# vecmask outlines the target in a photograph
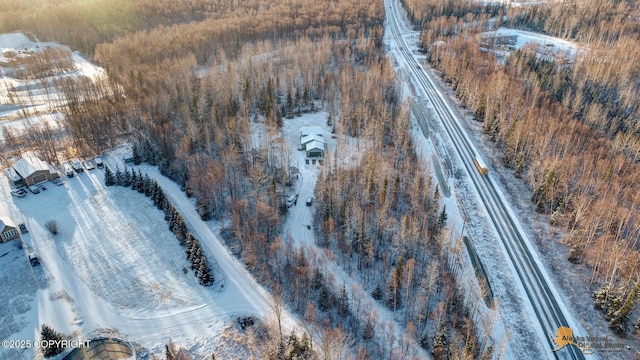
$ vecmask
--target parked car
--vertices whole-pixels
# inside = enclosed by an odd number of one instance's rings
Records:
[[[98,168],[103,168],[104,166],[103,159],[102,161],[101,157],[96,157],[94,160],[95,163]]]
[[[51,181],[54,185],[60,186],[64,184],[64,181],[60,178],[56,178]]]
[[[29,191],[33,193],[33,194],[37,194],[40,193],[40,188],[38,186],[32,185],[28,187]]]
[[[286,202],[287,207],[289,207],[293,206],[297,204],[297,201],[298,195],[290,195]]]
[[[17,189],[15,190],[11,190],[11,194],[14,196],[21,198],[27,195],[27,192],[23,189]]]
[[[307,197],[306,200],[306,206],[311,206],[313,201],[313,197]]]
[[[40,265],[40,261],[38,257],[35,253],[31,252],[28,255],[29,260],[31,265],[34,266]]]
[[[84,172],[84,169],[80,160],[76,158],[77,159],[71,159],[69,163],[74,170],[74,171],[78,173],[80,172]]]
[[[68,163],[66,163],[62,166],[64,167],[64,171],[66,175],[66,176],[70,178],[73,177],[75,172],[74,173],[72,166]]]
[[[130,152],[123,155],[123,161],[126,163],[130,162],[134,162],[134,156],[132,152]]]
[[[94,161],[88,160],[84,162],[84,167],[88,170],[96,169],[95,168],[95,166],[93,162]]]

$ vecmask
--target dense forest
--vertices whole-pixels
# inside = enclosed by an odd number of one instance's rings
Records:
[[[55,40],[91,56],[109,75],[101,80],[57,81],[54,85],[66,98],[63,134],[57,129],[36,126],[32,134],[7,132],[6,151],[29,147],[42,151],[47,159],[56,162],[58,152],[93,155],[125,141],[133,143],[134,161],[155,164],[194,198],[202,219],[220,219],[226,225],[221,234],[257,279],[274,293],[274,310],[278,325],[268,322],[259,343],[248,351],[256,358],[418,358],[418,345],[440,358],[488,358],[495,352],[487,337],[489,329],[478,329],[472,307],[457,286],[461,265],[446,227],[447,215],[425,165],[415,154],[409,131],[409,113],[397,89],[396,76],[382,46],[384,3],[347,0],[326,1],[148,1],[69,0],[56,2],[26,1],[17,4],[1,0],[0,32],[22,31],[41,40]],[[296,247],[292,238],[281,230],[287,211],[282,195],[292,186],[286,146],[278,139],[285,119],[320,109],[328,113],[327,123],[340,134],[361,140],[366,148],[359,163],[344,164],[329,156],[316,194],[318,247]],[[305,321],[300,333],[284,334],[278,320],[285,304]],[[340,284],[326,263],[333,258],[358,281]],[[393,312],[394,321],[389,323],[365,303],[369,297]],[[269,145],[253,143],[251,130],[255,123],[265,127]],[[50,66],[35,68],[27,75],[36,78],[55,66],[52,58]],[[181,353],[174,344],[168,344],[167,359]],[[183,229],[172,227],[180,240],[186,236]],[[354,197],[355,189],[366,189],[366,196]]]
[[[614,330],[622,334],[640,326],[640,317],[631,318],[634,301],[640,284],[640,153],[639,62],[640,34],[637,19],[640,14],[636,3],[631,1],[577,1],[518,7],[482,6],[473,2],[459,1],[404,0],[413,20],[422,26],[421,43],[431,65],[440,71],[461,101],[483,125],[486,134],[501,151],[503,165],[529,184],[531,200],[540,213],[548,214],[551,224],[564,229],[562,243],[570,247],[568,261],[586,266],[592,275],[584,281],[593,292],[595,306],[602,310]],[[476,35],[499,25],[539,32],[573,41],[582,49],[572,60],[559,62],[537,56],[537,47],[531,46],[514,51],[502,61],[492,54],[481,50],[481,39]],[[497,24],[487,21],[497,14],[501,15]]]

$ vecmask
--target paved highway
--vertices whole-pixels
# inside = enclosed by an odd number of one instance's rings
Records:
[[[568,346],[557,352],[552,351],[556,346],[549,334],[554,334],[557,328],[561,326],[571,327],[564,315],[557,294],[549,285],[549,277],[533,255],[535,253],[501,192],[497,191],[491,175],[482,175],[476,168],[473,161],[478,155],[459,122],[457,117],[436,84],[415,58],[401,34],[399,11],[402,7],[397,1],[385,0],[385,6],[387,10],[387,17],[393,37],[400,48],[401,55],[407,63],[416,86],[420,86],[424,90],[470,179],[487,211],[488,216],[495,228],[498,240],[502,242],[507,258],[513,265],[516,279],[520,281],[524,289],[526,300],[530,302],[535,318],[539,326],[538,332],[544,336],[543,340],[548,346],[549,359],[584,359],[583,353],[573,346]]]

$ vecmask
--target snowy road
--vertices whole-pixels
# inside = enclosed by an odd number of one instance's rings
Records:
[[[478,156],[476,150],[461,126],[455,112],[451,109],[444,96],[428,73],[422,70],[418,62],[410,51],[402,35],[398,17],[398,4],[389,0],[385,3],[389,9],[387,18],[395,40],[400,46],[400,54],[409,65],[409,71],[435,110],[466,172],[470,178],[490,218],[502,248],[525,292],[524,297],[527,301],[533,319],[537,320],[536,329],[541,342],[547,344],[549,358],[559,358],[584,359],[582,352],[571,346],[561,352],[551,352],[556,347],[549,335],[561,326],[576,328],[577,322],[568,316],[569,312],[560,297],[544,267],[500,189],[492,180],[491,174],[482,176],[476,169],[473,163],[474,158]]]

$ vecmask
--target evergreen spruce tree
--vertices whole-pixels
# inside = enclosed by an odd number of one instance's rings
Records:
[[[300,92],[300,91],[299,87],[296,91],[294,99],[293,104],[294,111],[296,116],[300,116],[301,114],[301,108],[302,96]]]
[[[153,183],[150,177],[145,173],[143,180],[143,184],[145,196],[149,197],[151,198],[154,194],[154,190]]]
[[[128,168],[125,167],[122,178],[123,180],[122,186],[125,187],[130,187],[131,185],[132,176],[131,173]]]
[[[319,269],[316,267],[314,267],[314,274],[312,284],[312,288],[315,290],[317,290],[321,288],[323,284],[323,276]]]
[[[177,214],[175,209],[172,205],[168,204],[166,208],[165,215],[165,219],[168,223],[169,229],[172,233],[174,233],[173,231],[175,227],[175,223]]]
[[[339,305],[339,315],[343,318],[347,315],[349,310],[348,308],[348,304],[349,300],[344,283],[343,285],[340,292]]]
[[[186,241],[186,248],[187,258],[191,263],[193,260],[193,255],[195,251],[196,242],[195,239],[191,233],[190,232],[187,234]]]
[[[116,184],[116,179],[113,173],[109,167],[107,166],[105,166],[105,185],[108,186],[112,186]]]
[[[64,340],[61,334],[53,329],[52,327],[46,324],[43,324],[41,330],[41,340],[46,341],[51,341],[49,340],[57,341]],[[54,356],[64,351],[63,347],[52,346],[48,347],[42,347],[43,355],[46,357]]]
[[[446,205],[444,205],[442,210],[439,216],[438,220],[438,224],[440,229],[446,226],[447,217],[446,210]]]
[[[139,184],[138,179],[138,175],[135,170],[136,169],[132,169],[131,174],[131,189],[135,191],[139,190],[138,189]]]
[[[120,167],[116,167],[115,178],[115,185],[122,186],[123,186],[124,181],[123,178],[123,174],[119,168]]]
[[[623,304],[617,311],[613,312],[610,322],[610,327],[615,331],[619,333],[624,333],[629,319],[629,315],[634,305],[637,296],[640,291],[640,281],[638,281],[627,296]]]
[[[372,298],[376,300],[381,300],[383,296],[382,290],[379,284],[376,287],[371,294]]]
[[[166,360],[174,360],[174,357],[168,345],[165,345],[165,356]]]
[[[180,244],[184,246],[187,243],[185,243],[187,231],[185,222],[182,216],[178,213],[177,213],[175,221],[175,226],[173,230],[172,230],[178,240],[179,240]]]
[[[296,332],[292,330],[291,334],[289,336],[287,345],[285,349],[284,355],[284,359],[287,360],[297,360],[300,352],[299,343],[298,338]]]
[[[323,311],[329,311],[333,306],[333,295],[327,287],[323,285],[324,286],[321,286],[318,298],[318,308]]]
[[[294,110],[293,98],[291,93],[291,89],[287,89],[286,101],[285,106],[283,113],[286,118],[291,119],[293,118]]]
[[[135,142],[133,145],[132,151],[133,155],[133,161],[135,165],[140,165],[142,161],[142,160],[139,147],[138,146]]]
[[[198,276],[198,273],[200,269],[200,260],[202,257],[202,253],[200,248],[199,246],[194,248],[193,253],[193,259],[191,262],[191,268]]]
[[[200,264],[199,275],[200,284],[204,286],[209,286],[214,283],[214,279],[207,264],[206,258],[202,257],[202,260]]]
[[[304,89],[302,97],[302,103],[303,111],[305,112],[309,112],[310,110],[310,102],[311,102],[309,93],[308,88],[308,86],[304,86]]]
[[[362,338],[365,340],[372,340],[375,335],[375,328],[371,320],[367,319],[364,326],[362,334]]]
[[[200,217],[203,221],[207,221],[211,219],[211,215],[209,209],[209,208],[206,203],[202,198],[203,197],[198,197],[196,200],[196,209]]]
[[[159,169],[161,174],[170,178],[172,178],[171,173],[171,166],[169,162],[166,158],[163,158],[160,162]]]
[[[164,210],[166,203],[166,199],[164,194],[161,188],[158,184],[157,181],[153,180],[153,185],[152,183],[153,191],[153,197],[154,203],[157,208],[161,210]]]
[[[302,340],[301,338],[299,347],[300,351],[300,359],[310,359],[311,343],[310,339],[306,333],[307,332],[303,333]]]

